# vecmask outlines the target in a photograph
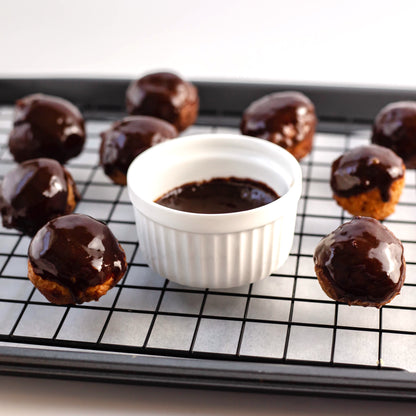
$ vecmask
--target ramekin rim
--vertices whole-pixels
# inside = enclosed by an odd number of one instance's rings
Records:
[[[197,213],[178,210],[163,206],[157,203],[153,200],[147,200],[136,193],[131,185],[132,180],[130,180],[132,169],[129,168],[127,175],[127,184],[129,197],[134,208],[145,215],[148,218],[174,229],[185,230],[192,232],[199,232],[197,231],[188,230],[189,227],[176,227],[163,221],[159,221],[157,213],[168,216],[174,220],[185,219],[196,222],[199,220],[210,221],[226,221],[231,219],[236,220],[251,216],[259,216],[264,211],[280,210],[283,206],[290,204],[292,199],[296,200],[296,206],[301,194],[302,182],[302,172],[299,162],[288,151],[277,145],[262,139],[252,137],[239,134],[219,133],[204,133],[180,137],[161,143],[148,149],[135,158],[130,167],[139,158],[143,155],[148,154],[161,146],[163,147],[174,146],[180,141],[195,141],[195,139],[208,139],[212,140],[231,139],[246,139],[261,146],[269,147],[269,149],[277,152],[288,161],[293,170],[292,181],[289,185],[287,191],[276,200],[262,206],[248,210],[228,213],[211,214],[207,213]],[[243,231],[257,227],[240,227],[237,231]],[[256,226],[262,226],[270,222],[266,220]],[[219,230],[213,230],[212,233],[217,233]],[[136,206],[140,204],[140,209]],[[226,232],[234,232],[232,231],[223,231]]]

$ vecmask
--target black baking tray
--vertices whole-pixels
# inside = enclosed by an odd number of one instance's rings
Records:
[[[161,348],[150,349],[121,346],[114,348],[104,343],[100,344],[67,340],[63,342],[56,339],[2,335],[0,339],[0,373],[4,374],[127,383],[221,389],[275,393],[309,394],[315,395],[407,400],[416,398],[416,374],[396,368],[360,366],[334,363],[332,359],[327,363],[310,361],[245,357],[241,355],[178,352]],[[270,92],[285,90],[303,91],[315,104],[319,121],[318,131],[346,134],[363,126],[369,126],[379,110],[389,102],[416,99],[416,91],[366,88],[278,84],[261,84],[196,81],[200,97],[200,114],[197,124],[237,128],[243,111],[252,101]],[[9,79],[0,79],[0,106],[11,106],[16,99],[31,93],[40,92],[64,97],[77,104],[90,119],[113,120],[125,114],[124,99],[129,80],[121,79]]]

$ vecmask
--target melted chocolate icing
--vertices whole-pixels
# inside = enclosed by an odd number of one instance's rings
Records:
[[[27,234],[32,235],[49,220],[59,215],[67,213],[68,199],[68,186],[72,187],[76,203],[80,198],[71,175],[57,161],[52,159],[41,158],[26,161],[16,167],[5,175],[0,188],[0,209],[3,219],[3,225],[8,228],[15,228]]]
[[[315,109],[311,101],[304,94],[297,92],[279,92],[267,95],[253,102],[244,112],[240,127],[241,133],[251,136],[257,137],[268,140],[279,145],[284,148],[290,148],[314,134],[316,123]]]
[[[403,101],[389,104],[382,109],[376,117],[373,126],[372,142],[376,144],[390,148],[403,159],[407,168],[416,168],[416,101]]]
[[[382,200],[386,202],[390,200],[390,188],[392,183],[396,180],[403,177],[404,173],[403,160],[392,151],[384,147],[375,145],[369,145],[356,148],[347,152],[334,161],[332,165],[330,185],[335,194],[342,197],[348,197],[369,191],[375,188],[379,189]]]
[[[175,127],[169,123],[163,120],[148,116],[131,116],[124,119],[113,124],[109,130],[101,133],[102,141],[100,151],[100,160],[106,174],[111,177],[117,170],[125,175],[131,163],[136,156],[148,148],[164,141],[177,137],[178,133]]]
[[[187,183],[170,191],[159,198],[155,202],[161,205],[174,209],[188,212],[210,214],[229,213],[248,210],[265,205],[279,198],[276,192],[263,183],[249,179],[231,178],[215,178],[207,181]]]
[[[104,283],[112,276],[116,282],[124,275],[126,268],[125,253],[108,227],[104,224],[88,216],[80,214],[72,214],[59,217],[49,222],[39,230],[33,239],[29,247],[29,259],[35,273],[42,278],[55,282],[69,289],[73,297],[75,303],[79,303],[79,294],[90,287]]]
[[[78,155],[82,150],[85,140],[85,130],[83,117],[77,108],[67,100],[57,97],[40,94],[33,94],[16,101],[14,127],[9,138],[9,144],[10,150],[17,162],[40,157],[54,158],[63,164],[69,159]]]
[[[157,117],[172,123],[179,130],[181,130],[179,123],[180,112],[185,105],[194,104],[198,109],[199,101],[197,90],[194,85],[181,79],[180,77],[172,73],[166,72],[160,72],[147,75],[131,83],[127,90],[126,97],[126,104],[128,113],[134,115],[147,115]]]
[[[389,230],[375,219],[364,217],[356,217],[351,221],[342,225],[320,241],[316,248],[314,256],[315,266],[321,269],[336,295],[336,300],[350,304],[358,301],[376,306],[386,303],[400,291],[405,277],[405,264],[402,244]]]

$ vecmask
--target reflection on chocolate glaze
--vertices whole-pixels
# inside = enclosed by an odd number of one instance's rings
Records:
[[[125,176],[131,163],[136,156],[148,148],[164,141],[177,137],[178,133],[175,127],[169,123],[163,120],[148,116],[131,116],[118,121],[111,126],[111,128],[101,133],[102,140],[100,150],[100,160],[106,174],[111,177],[119,172]]]
[[[127,89],[126,98],[126,104],[128,113],[134,115],[148,115],[163,119],[171,123],[180,131],[184,129],[195,122],[198,113],[199,105],[198,93],[196,87],[192,84],[183,80],[178,76],[172,73],[167,72],[151,73],[132,82]]]
[[[373,126],[372,142],[376,144],[390,148],[404,160],[406,167],[412,169],[416,168],[416,101],[403,101],[389,104],[382,109],[378,114],[375,119]]]
[[[16,101],[14,126],[9,138],[10,151],[17,162],[40,157],[46,157],[55,159],[62,163],[78,155],[84,146],[85,136],[84,120],[78,109],[68,101],[58,97],[39,94],[33,94]]]
[[[229,213],[248,210],[265,205],[279,198],[275,191],[263,183],[254,180],[231,177],[229,178],[215,178],[207,181],[187,183],[170,191],[158,198],[155,202],[161,205],[177,210],[196,213],[211,214]]]
[[[404,173],[403,160],[392,151],[384,147],[375,145],[369,145],[355,148],[347,152],[335,160],[332,165],[330,185],[335,194],[342,197],[348,197],[368,191],[375,188],[379,189],[382,200],[386,202],[390,200],[390,189],[392,182],[403,177]]]
[[[68,187],[72,187],[75,203],[80,199],[73,178],[60,163],[52,159],[40,158],[23,162],[5,175],[0,187],[0,209],[3,219],[3,225],[8,228],[15,228],[27,234],[32,235],[50,219],[68,212]]]
[[[364,217],[356,217],[352,221],[345,223],[320,241],[315,250],[314,259],[315,264],[323,273],[335,296],[336,300],[350,304],[357,301],[375,306],[386,303],[400,291],[405,277],[405,264],[402,244],[389,230],[375,219]]]
[[[300,142],[313,136],[316,124],[316,119],[314,106],[310,100],[301,92],[280,92],[267,95],[253,102],[244,112],[240,127],[241,132],[244,134],[265,139],[277,144],[286,149],[290,148]]]
[[[69,289],[74,299],[74,303],[79,303],[79,294],[90,287],[104,283],[112,276],[116,282],[124,274],[126,269],[125,254],[115,237],[106,225],[88,216],[80,214],[71,214],[54,219],[41,228],[33,239],[29,247],[29,259],[36,275],[59,284]]]

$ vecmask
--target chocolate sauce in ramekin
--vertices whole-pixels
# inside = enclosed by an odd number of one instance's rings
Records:
[[[214,214],[229,213],[250,210],[267,204],[279,198],[276,192],[264,183],[250,179],[244,178],[229,177],[227,178],[214,178],[208,181],[194,182],[187,183],[171,190],[154,201],[161,205],[177,210],[196,213],[209,214]]]

